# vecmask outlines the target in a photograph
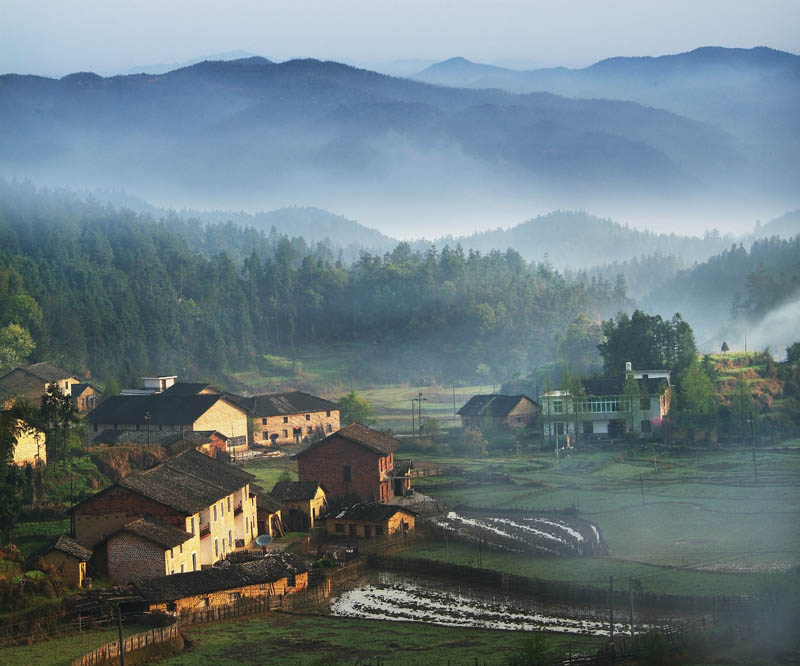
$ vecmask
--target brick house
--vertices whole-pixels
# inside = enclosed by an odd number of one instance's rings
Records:
[[[77,383],[70,386],[73,404],[76,410],[81,413],[86,413],[95,407],[99,397],[95,387],[88,383]]]
[[[525,428],[536,418],[539,408],[538,404],[530,398],[524,395],[512,395],[489,394],[487,395],[474,395],[457,413],[461,418],[462,429],[478,429],[488,420],[492,420],[499,427],[515,429]]]
[[[416,512],[401,506],[375,503],[360,503],[350,506],[344,507],[334,515],[329,515],[326,520],[326,532],[332,536],[371,538],[401,534],[407,534],[414,531]]]
[[[301,557],[288,553],[275,553],[247,562],[169,576],[138,581],[133,584],[134,592],[144,599],[144,610],[171,612],[177,614],[202,611],[215,607],[229,605],[245,599],[258,598],[281,597],[307,589],[309,566]]]
[[[77,504],[71,510],[73,530],[77,542],[92,548],[138,518],[146,518],[189,533],[192,537],[182,544],[184,551],[189,550],[185,564],[191,563],[192,570],[212,564],[230,551],[247,547],[257,535],[255,495],[250,491],[250,484],[255,477],[229,464],[223,463],[193,449],[189,449],[160,463],[149,469],[129,476]]]
[[[334,403],[319,397],[298,391],[293,392],[269,394],[245,398],[243,403],[248,408],[253,444],[267,445],[308,443],[313,439],[320,439],[340,428],[340,416],[339,407]]]
[[[82,587],[87,573],[87,563],[91,558],[94,552],[80,544],[71,537],[63,534],[50,546],[40,551],[42,562],[46,565],[53,566],[64,582],[75,587]]]
[[[18,367],[0,377],[0,385],[6,395],[24,398],[35,405],[39,405],[42,395],[46,392],[48,385],[57,384],[64,394],[70,397],[72,385],[80,384],[80,380],[70,373],[47,362],[42,362],[23,367]]]
[[[241,406],[222,394],[171,395],[166,392],[142,395],[121,395],[109,397],[86,416],[89,427],[89,438],[93,442],[103,430],[125,430],[159,432],[203,431],[217,431],[227,436],[227,450],[234,453],[247,450],[247,413]]]
[[[287,531],[303,531],[316,528],[318,520],[327,512],[327,489],[317,481],[309,481],[289,482],[277,482],[270,493],[271,497],[282,505],[282,524]]]
[[[329,496],[335,498],[357,498],[364,501],[376,501],[387,504],[395,496],[402,496],[410,487],[410,477],[401,470],[395,470],[393,452],[400,443],[396,439],[358,423],[352,423],[292,456],[298,463],[298,473],[300,481],[314,481],[323,483]]]
[[[192,570],[191,550],[193,535],[183,530],[161,522],[144,518],[139,518],[122,526],[119,530],[105,540],[105,554],[108,577],[114,584],[122,584],[141,579],[163,576]]]

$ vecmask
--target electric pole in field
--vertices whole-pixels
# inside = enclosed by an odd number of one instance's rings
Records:
[[[613,641],[614,635],[614,608],[613,585],[613,576],[609,576],[609,601],[610,617],[609,628],[610,640]]]
[[[416,430],[415,429],[415,412],[414,403],[415,399],[411,398],[411,404],[412,426],[412,438],[414,438]]]
[[[634,616],[633,589],[633,579],[629,577],[629,606],[630,617],[629,615],[631,641],[633,642],[635,636],[634,625]]]
[[[754,482],[757,483],[758,482],[757,471],[756,454],[755,450],[754,429],[754,424],[753,415],[751,411],[749,414],[749,419],[751,435],[751,443],[753,460],[754,476]]]

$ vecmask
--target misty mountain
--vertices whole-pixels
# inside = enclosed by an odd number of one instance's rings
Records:
[[[144,73],[151,74],[162,74],[174,70],[190,66],[206,61],[226,61],[242,59],[260,56],[243,50],[233,50],[228,52],[212,54],[203,56],[179,63],[154,63],[146,65],[138,65],[117,73],[120,75],[128,75]]]
[[[649,254],[675,255],[688,264],[704,260],[729,246],[733,240],[733,236],[722,236],[716,231],[708,232],[702,237],[658,233],[626,226],[607,218],[603,219],[583,212],[567,211],[556,211],[530,220],[508,229],[498,229],[456,238],[450,237],[439,239],[437,243],[460,243],[463,247],[486,252],[495,249],[512,247],[529,260],[542,260],[546,258],[557,267],[577,269],[627,260]]]
[[[734,138],[708,125],[631,102],[569,99],[546,93],[515,95],[503,91],[451,89],[383,75],[335,63],[304,59],[275,64],[261,57],[227,62],[204,62],[157,76],[143,74],[105,78],[89,73],[72,74],[59,80],[10,74],[0,77],[0,173],[61,185],[130,189],[159,204],[188,201],[203,208],[277,208],[301,202],[350,211],[353,200],[364,210],[376,210],[385,215],[412,205],[423,211],[473,210],[477,201],[487,200],[498,209],[515,201],[536,201],[539,210],[548,197],[584,201],[616,199],[661,201],[664,206],[687,197],[716,197],[743,191],[758,199],[763,183],[750,171],[758,165],[741,152]]]

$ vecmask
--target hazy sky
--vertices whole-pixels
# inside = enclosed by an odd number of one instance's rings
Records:
[[[800,47],[800,0],[571,0],[541,2],[518,0],[296,0],[289,2],[257,0],[1,0],[0,5],[0,72],[34,73],[54,76],[84,70],[108,73],[144,64],[181,62],[203,55],[241,49],[278,60],[304,56],[366,64],[413,58],[437,60],[457,55],[484,62],[522,61],[529,66],[583,66],[612,55],[656,55],[686,51],[701,45],[740,46],[764,45],[797,53]]]

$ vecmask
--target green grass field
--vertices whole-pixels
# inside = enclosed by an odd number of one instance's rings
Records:
[[[28,557],[37,550],[46,546],[52,541],[62,534],[68,534],[70,530],[70,522],[68,518],[63,520],[39,522],[22,522],[17,524],[14,529],[14,542],[24,556]]]
[[[164,666],[192,665],[227,666],[271,664],[293,666],[369,663],[375,664],[411,666],[434,664],[471,666],[476,663],[498,666],[507,662],[507,656],[518,649],[525,635],[519,632],[451,627],[413,623],[327,617],[272,615],[246,620],[225,622],[188,628],[186,632],[193,642],[192,651],[158,662]],[[558,654],[566,656],[571,644],[573,653],[591,651],[598,640],[586,637],[546,634],[546,640]]]

